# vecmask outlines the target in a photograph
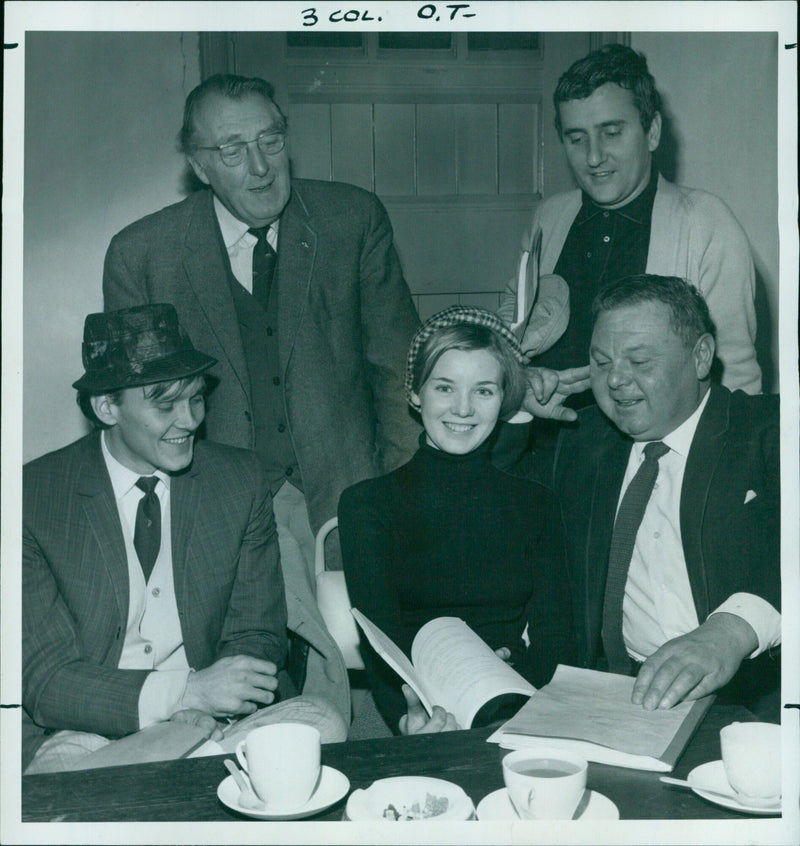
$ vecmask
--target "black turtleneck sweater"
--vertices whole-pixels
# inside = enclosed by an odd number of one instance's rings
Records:
[[[463,457],[446,453],[426,444],[422,433],[419,450],[409,462],[388,475],[356,484],[343,492],[339,506],[339,535],[351,604],[363,611],[409,656],[414,635],[425,622],[440,616],[459,616],[493,648],[510,647],[515,668],[537,688],[548,681],[558,662],[571,663],[575,658],[570,597],[565,568],[563,529],[555,497],[549,490],[530,481],[510,476],[491,465],[487,443]],[[399,677],[365,644],[365,665],[377,707],[394,732],[406,708]],[[529,628],[530,648],[520,639],[527,623]]]

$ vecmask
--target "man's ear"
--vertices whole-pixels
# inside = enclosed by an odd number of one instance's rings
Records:
[[[700,381],[708,377],[712,365],[715,353],[715,342],[711,334],[705,332],[696,342],[692,352],[693,360],[697,377]]]
[[[90,402],[93,410],[97,418],[104,424],[110,427],[116,425],[117,421],[117,405],[113,403],[108,395],[104,395],[90,396]]]
[[[186,157],[188,162],[198,179],[206,185],[210,184],[208,176],[206,174],[202,164],[196,160],[196,158],[192,155],[187,155]]]
[[[651,123],[651,125],[647,133],[649,151],[652,153],[656,150],[660,142],[661,131],[662,127],[662,120],[660,112],[656,112]]]

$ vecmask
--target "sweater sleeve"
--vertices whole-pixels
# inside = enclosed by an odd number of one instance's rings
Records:
[[[756,357],[755,273],[749,242],[744,231],[723,201],[713,195],[698,191],[691,194],[690,212],[692,220],[693,244],[698,253],[699,265],[698,278],[694,282],[705,298],[716,327],[717,355],[723,365],[722,384],[731,390],[741,389],[748,393],[755,394],[761,391],[761,372]]]
[[[406,630],[400,623],[400,609],[391,581],[390,573],[393,561],[391,533],[380,506],[384,499],[375,488],[380,479],[350,487],[343,492],[338,507],[340,541],[344,571],[351,603],[370,619],[408,655],[415,632]],[[394,733],[399,733],[399,719],[406,711],[405,699],[401,691],[402,680],[371,647],[362,634],[360,647],[368,680],[378,711]]]
[[[761,391],[761,372],[756,357],[755,272],[747,235],[725,203],[717,197],[704,191],[675,186],[660,177],[653,212],[647,272],[660,275],[675,275],[685,278],[703,294],[716,328],[716,354],[723,367],[721,383],[730,390],[741,389],[752,395]]]

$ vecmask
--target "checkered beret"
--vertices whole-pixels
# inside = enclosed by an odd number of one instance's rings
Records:
[[[412,339],[407,360],[404,387],[407,400],[412,405],[411,397],[413,390],[413,375],[415,363],[420,350],[431,335],[437,330],[461,324],[469,324],[486,327],[499,336],[506,344],[514,356],[524,366],[527,360],[516,337],[507,324],[495,314],[483,309],[471,306],[453,305],[435,314],[423,323]]]

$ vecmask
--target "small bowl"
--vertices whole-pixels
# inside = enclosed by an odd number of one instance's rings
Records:
[[[458,785],[441,779],[426,777],[393,777],[375,781],[366,789],[355,790],[349,797],[345,811],[345,818],[352,821],[372,821],[376,820],[407,821],[469,820],[474,818],[475,809],[472,801]]]

